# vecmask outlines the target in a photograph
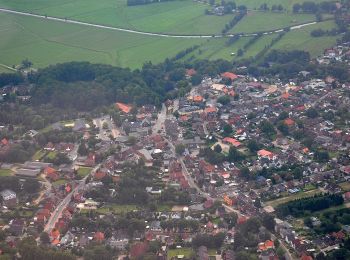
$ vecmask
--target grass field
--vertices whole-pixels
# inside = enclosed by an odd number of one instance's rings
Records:
[[[316,190],[313,190],[305,192],[300,192],[293,195],[291,195],[274,200],[268,201],[263,204],[268,205],[274,207],[275,207],[281,204],[298,199],[304,198],[311,197],[317,194],[321,193],[322,192],[318,189],[314,189]]]
[[[63,179],[60,179],[52,183],[54,186],[59,186],[64,184],[67,183],[67,180]]]
[[[195,253],[192,248],[180,248],[178,249],[172,249],[168,250],[167,259],[172,259],[174,257],[176,260],[176,256],[181,255],[183,255],[186,259],[190,259],[195,256]]]
[[[326,21],[320,23],[299,29],[288,32],[282,39],[273,46],[273,49],[290,50],[297,49],[304,50],[310,52],[311,56],[315,57],[321,53],[323,53],[324,49],[333,45],[336,44],[337,37],[336,36],[312,37],[309,35],[312,30],[321,28],[324,30],[331,29],[335,27],[334,21]]]
[[[205,41],[204,39],[185,39],[152,37],[132,34],[124,32],[118,32],[102,29],[92,28],[80,25],[66,24],[61,22],[47,21],[43,22],[41,19],[0,13],[0,29],[1,33],[0,50],[0,62],[9,66],[19,63],[26,58],[32,61],[35,67],[44,67],[50,64],[60,63],[70,61],[89,61],[95,63],[102,63],[134,68],[139,67],[146,61],[151,61],[155,63],[163,61],[167,57],[172,57],[182,50]]]
[[[33,160],[36,161],[40,160],[46,155],[46,151],[42,150],[38,150],[32,157]]]
[[[258,12],[253,11],[248,13],[248,15],[243,18],[230,32],[235,33],[243,33],[241,32],[247,33],[263,31],[268,31],[296,25],[310,22],[315,21],[315,16],[310,14],[304,14],[282,13]]]
[[[73,24],[17,15],[0,13],[0,30],[1,34],[0,49],[0,63],[9,66],[18,65],[26,58],[32,61],[35,68],[43,67],[53,64],[71,61],[86,61],[97,63],[109,64],[123,67],[138,68],[148,61],[159,63],[185,49],[195,45],[200,45],[199,49],[183,58],[183,60],[204,59],[224,59],[229,60],[241,58],[230,54],[235,53],[248,41],[250,37],[243,37],[231,46],[225,46],[226,39],[194,39],[166,38],[141,35]],[[207,6],[187,0],[183,0],[140,6],[127,7],[124,0],[105,0],[101,1],[83,0],[64,0],[60,1],[52,0],[0,0],[0,6],[13,9],[68,18],[95,23],[116,26],[144,31],[163,32],[178,34],[209,34],[220,33],[225,24],[233,16],[204,16],[204,10]],[[289,32],[272,48],[289,50],[294,49],[302,49],[308,51],[314,56],[322,53],[323,49],[333,45],[337,37],[329,37],[313,38],[309,36],[310,31],[316,28],[334,28],[334,21],[329,21]],[[233,32],[253,32],[263,30],[272,30],[299,23],[308,22],[315,18],[311,15],[302,15],[271,13],[252,12],[233,28]],[[246,50],[243,58],[251,57],[255,55],[271,42],[275,35],[265,35]],[[9,71],[0,66],[0,73]],[[289,0],[288,5],[293,3],[299,0]]]
[[[137,210],[137,206],[135,205],[118,205],[114,204],[112,205],[106,205],[102,207],[97,209],[96,212],[100,213],[101,214],[111,213],[118,214],[124,214],[132,211]]]
[[[206,33],[208,34],[215,33],[221,30],[225,24],[231,19],[233,15],[220,16],[208,16],[204,14],[205,10],[208,6],[188,0],[176,1],[144,5],[126,7],[126,0],[102,0],[98,1],[88,0],[65,0],[61,1],[51,0],[44,1],[40,0],[33,0],[29,1],[21,0],[0,0],[0,6],[7,8],[51,16],[73,19],[81,21],[132,29],[153,32],[161,32],[189,34],[193,33],[198,34]]]
[[[350,191],[350,182],[343,182],[338,184],[344,192]]]
[[[13,171],[9,169],[0,169],[0,177],[10,176],[13,175]]]
[[[92,168],[90,167],[80,167],[77,172],[77,175],[81,177],[82,178],[83,178],[89,174],[91,172]]]

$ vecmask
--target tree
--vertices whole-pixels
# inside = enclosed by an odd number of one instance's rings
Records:
[[[79,155],[84,156],[88,155],[89,151],[88,149],[85,141],[82,141],[79,146],[78,149],[78,151],[77,151]]]
[[[318,111],[314,108],[310,108],[306,111],[306,115],[310,118],[314,118],[318,117]]]
[[[283,248],[281,247],[282,246],[278,247],[276,251],[277,255],[280,259],[284,259],[285,252]]]
[[[214,151],[217,153],[221,153],[222,151],[222,149],[220,145],[218,144],[214,147]]]
[[[46,245],[50,244],[50,238],[47,232],[42,232],[40,235],[40,240],[42,244]]]
[[[183,144],[179,144],[175,146],[175,150],[176,154],[181,155],[185,152],[185,146]]]
[[[249,140],[247,146],[249,150],[253,153],[254,153],[259,150],[260,150],[260,146],[258,142],[255,140]]]
[[[234,162],[238,162],[244,159],[245,158],[244,154],[243,154],[236,149],[236,148],[231,146],[229,150],[229,153],[227,159],[230,161]]]
[[[330,158],[329,155],[330,154],[326,151],[319,150],[315,151],[314,155],[314,159],[319,162],[328,162]]]
[[[268,135],[273,135],[277,132],[276,131],[274,127],[269,121],[265,120],[263,120],[260,125],[259,127],[262,132]]]
[[[225,105],[229,103],[230,101],[230,97],[227,95],[222,95],[224,96],[220,96],[217,100],[217,102],[218,102],[223,105]]]
[[[232,133],[233,129],[231,125],[230,124],[226,124],[223,126],[223,130],[225,134],[229,134]]]

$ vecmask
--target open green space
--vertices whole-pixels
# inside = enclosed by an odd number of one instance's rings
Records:
[[[94,28],[80,25],[66,24],[62,22],[46,21],[36,18],[17,15],[7,14],[0,13],[0,27],[2,40],[0,42],[0,62],[9,66],[18,64],[26,58],[32,61],[35,67],[43,67],[53,64],[71,61],[89,61],[95,63],[103,63],[117,66],[134,68],[139,67],[147,61],[151,61],[155,63],[161,62],[167,57],[175,56],[180,51],[205,41],[204,39],[191,39],[169,38],[154,37]]]
[[[350,182],[343,182],[338,184],[344,192],[350,191]]]
[[[183,255],[185,259],[190,259],[195,256],[195,253],[192,248],[180,248],[178,249],[172,249],[168,250],[167,259],[171,259],[175,258],[175,260],[178,255]]]
[[[209,38],[205,39],[189,38],[169,38],[136,34],[61,22],[19,15],[0,13],[0,30],[1,34],[0,49],[0,63],[9,66],[18,65],[26,58],[32,61],[35,68],[45,67],[52,64],[74,61],[88,61],[94,63],[100,63],[123,67],[138,68],[148,61],[159,63],[194,45],[200,45],[198,49],[185,56],[182,60],[208,59],[212,60],[219,59],[229,60],[253,57],[269,44],[276,34],[263,36],[248,48],[241,58],[235,55],[252,37],[243,37],[230,46],[226,46],[227,38]],[[123,27],[142,31],[163,32],[174,34],[219,34],[224,26],[232,17],[231,15],[221,16],[210,16],[204,15],[205,5],[187,0],[128,7],[125,0],[114,1],[110,0],[97,1],[87,0],[64,0],[58,2],[54,0],[34,0],[30,1],[20,0],[0,0],[0,6],[13,9],[101,24]],[[311,30],[319,28],[327,29],[336,26],[332,20],[289,32],[272,48],[285,50],[300,49],[309,51],[313,57],[322,53],[324,48],[332,46],[336,41],[337,37],[328,37],[312,38],[310,34]],[[248,33],[263,30],[274,30],[280,28],[314,20],[314,15],[283,13],[264,13],[255,11],[246,17],[233,28],[233,32],[243,32]],[[4,70],[0,65],[0,72],[9,72]]]
[[[46,151],[45,151],[41,149],[42,150],[38,150],[32,157],[32,158],[34,161],[38,161],[42,159],[46,154]]]
[[[235,33],[247,33],[265,31],[270,31],[296,25],[310,22],[315,21],[315,16],[311,14],[303,14],[283,13],[261,12],[257,12],[251,11],[235,26],[233,28],[230,32]]]
[[[59,186],[64,184],[68,182],[67,181],[66,179],[60,179],[52,183],[54,186]]]
[[[317,29],[329,30],[336,27],[334,21],[325,21],[320,23],[312,25],[299,29],[290,31],[278,42],[273,46],[273,49],[290,50],[298,49],[308,51],[313,58],[323,52],[325,48],[335,45],[338,37],[336,36],[310,37],[310,31]]]
[[[82,178],[83,178],[89,174],[90,174],[90,173],[92,169],[91,167],[79,167],[79,169],[77,171],[77,175]]]
[[[13,171],[9,169],[0,169],[0,177],[10,176],[13,175]]]
[[[72,19],[87,22],[150,32],[160,32],[188,34],[209,34],[221,31],[225,23],[232,19],[233,15],[219,16],[209,16],[205,15],[205,10],[208,6],[188,0],[174,1],[144,5],[132,6],[126,6],[126,0],[103,0],[99,1],[87,0],[64,1],[46,0],[48,1],[36,0],[29,1],[21,0],[0,0],[0,6],[6,8],[22,11],[45,15]]]
[[[97,209],[96,212],[102,214],[112,213],[117,214],[124,214],[132,211],[137,210],[137,206],[135,205],[123,205],[109,204],[111,205],[106,205],[102,207]]]
[[[278,205],[286,203],[290,201],[296,200],[298,199],[311,197],[317,194],[319,194],[322,192],[318,189],[314,189],[306,192],[299,192],[295,194],[284,197],[269,201],[267,201],[263,204],[268,205],[274,207],[278,206]]]

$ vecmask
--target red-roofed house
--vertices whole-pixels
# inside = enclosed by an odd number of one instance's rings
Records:
[[[122,112],[126,114],[130,113],[131,109],[131,105],[130,107],[129,105],[119,102],[116,103],[116,108],[117,108],[122,111]]]
[[[225,137],[223,140],[223,142],[235,147],[237,147],[241,146],[241,143],[237,140],[233,138],[229,137]]]
[[[191,77],[195,75],[196,74],[196,70],[194,69],[187,69],[186,72],[186,76],[190,76]]]
[[[99,171],[97,171],[94,175],[94,179],[97,180],[102,180],[106,175],[106,173]]]
[[[264,149],[260,150],[257,153],[258,157],[260,158],[264,158],[272,160],[274,160],[276,157],[273,153]]]
[[[105,239],[104,233],[100,232],[96,232],[94,235],[94,240],[100,243]]]
[[[290,119],[292,118],[288,118],[284,120],[284,124],[288,126],[293,126],[295,124],[294,120]]]
[[[239,77],[235,74],[231,72],[224,72],[226,73],[222,73],[221,76],[226,79],[228,79],[232,81],[238,78]]]

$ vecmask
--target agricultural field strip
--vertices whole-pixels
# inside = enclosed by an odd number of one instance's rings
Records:
[[[36,14],[25,12],[18,11],[2,8],[0,8],[0,12],[13,14],[34,17],[42,19],[68,23],[71,24],[75,24],[93,27],[102,29],[106,29],[131,33],[143,35],[160,37],[173,38],[220,38],[231,37],[236,34],[218,35],[178,35],[174,34],[156,33],[147,32],[116,27],[102,25],[84,22],[74,20],[55,17]],[[292,30],[294,30],[303,28],[307,26],[316,24],[318,22],[310,22],[288,27]],[[269,31],[261,32],[265,35],[275,33],[279,33],[283,31],[283,29],[278,29],[273,31]],[[258,33],[242,33],[241,36],[246,37],[254,36]]]

